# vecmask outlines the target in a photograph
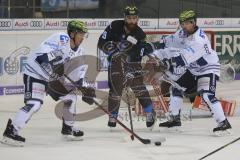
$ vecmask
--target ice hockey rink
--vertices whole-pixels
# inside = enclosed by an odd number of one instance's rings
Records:
[[[235,116],[229,118],[233,128],[233,135],[225,137],[217,137],[212,134],[212,130],[216,125],[212,118],[195,118],[183,121],[183,126],[180,132],[175,132],[165,129],[159,129],[158,125],[159,121],[155,124],[153,131],[146,129],[144,120],[134,118],[134,128],[136,133],[142,137],[151,139],[165,137],[166,141],[161,146],[147,145],[142,144],[137,140],[132,141],[127,133],[119,126],[111,132],[106,125],[107,119],[106,115],[87,121],[76,123],[85,133],[82,141],[67,141],[62,138],[60,133],[61,129],[61,121],[55,115],[54,111],[56,102],[46,96],[44,105],[38,113],[34,115],[25,128],[21,131],[21,135],[25,136],[26,142],[25,147],[13,147],[0,144],[0,149],[1,159],[13,160],[20,159],[28,160],[33,159],[39,160],[45,159],[72,160],[76,159],[91,160],[120,160],[124,159],[135,160],[197,160],[210,152],[226,144],[240,136],[240,119],[239,114],[240,82],[236,81],[228,84],[219,84],[217,95],[231,99],[237,99],[237,106]],[[17,109],[23,105],[23,95],[0,96],[1,103],[0,112],[0,133],[4,131],[8,118],[14,116]],[[237,160],[240,156],[239,150],[240,146],[240,140],[211,155],[205,159],[211,160]],[[95,107],[87,106],[79,101],[77,108],[78,112],[83,112]],[[123,123],[129,125],[129,121],[123,120]],[[185,104],[186,107],[191,104]]]

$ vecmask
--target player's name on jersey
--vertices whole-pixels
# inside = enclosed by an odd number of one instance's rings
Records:
[[[70,19],[0,19],[0,30],[59,30],[63,30],[67,28],[68,21],[72,20]],[[207,28],[239,28],[240,26],[240,18],[198,18],[197,22],[200,27]],[[175,29],[179,26],[179,22],[177,18],[173,18],[151,19],[143,19],[145,18],[139,20],[139,26],[144,29]],[[117,19],[82,19],[80,20],[84,21],[88,28],[94,30],[102,30],[106,28],[112,21]]]

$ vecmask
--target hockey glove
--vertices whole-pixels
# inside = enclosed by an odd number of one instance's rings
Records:
[[[90,105],[91,105],[95,102],[94,101],[95,96],[96,98],[95,89],[91,87],[81,87],[80,91],[81,91],[83,95],[82,96],[82,100]]]
[[[143,45],[144,51],[143,56],[146,55],[148,55],[152,53],[156,50],[165,48],[165,44],[164,43],[156,42],[144,42]]]

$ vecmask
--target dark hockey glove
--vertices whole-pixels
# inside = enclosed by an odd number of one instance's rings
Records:
[[[64,96],[70,93],[70,91],[64,86],[62,82],[58,80],[56,80],[48,82],[47,89],[47,94],[48,94],[56,101],[58,101],[60,97]]]
[[[64,64],[62,63],[58,63],[60,64],[52,65],[53,71],[53,73],[57,75],[59,77],[63,76],[64,72]]]
[[[164,43],[156,42],[144,42],[143,45],[144,51],[143,56],[146,55],[148,55],[152,53],[153,52],[155,51],[153,50],[161,49],[165,48],[165,44]]]
[[[95,96],[96,98],[95,89],[91,87],[81,87],[81,89],[80,89],[83,95],[82,96],[82,100],[90,105],[91,105],[95,102],[94,101]]]

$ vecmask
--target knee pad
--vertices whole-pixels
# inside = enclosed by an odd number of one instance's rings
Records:
[[[27,101],[25,106],[20,109],[27,113],[32,114],[36,112],[40,109],[41,105],[41,102],[39,101],[33,100],[31,100]]]
[[[176,88],[172,87],[171,88],[171,95],[175,97],[179,97],[183,98],[183,92],[180,90]]]
[[[203,92],[200,94],[203,100],[209,105],[209,104],[213,104],[219,101],[217,99],[215,96],[215,94],[208,92]]]

